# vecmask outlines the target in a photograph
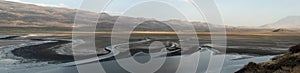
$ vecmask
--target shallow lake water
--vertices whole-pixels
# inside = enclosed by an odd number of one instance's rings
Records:
[[[190,62],[195,60],[192,59],[200,58],[198,63],[197,72],[198,73],[202,73],[206,72],[211,73],[216,73],[216,72],[218,68],[222,68],[221,73],[232,73],[242,68],[242,67],[250,62],[256,62],[258,63],[267,61],[274,57],[274,55],[266,56],[254,56],[243,54],[215,54],[215,51],[211,49],[203,48],[205,49],[199,50],[199,51],[189,55],[173,56],[167,57],[164,63],[161,67],[156,73],[173,73],[177,70],[180,63],[183,63],[182,67],[185,68],[185,72],[189,72],[189,70],[195,69],[190,67],[190,66],[195,63]],[[20,63],[23,59],[15,56],[11,54],[11,51],[17,48],[26,46],[35,45],[41,44],[49,42],[53,42],[51,41],[43,41],[21,40],[0,40],[0,53],[0,73],[76,73],[78,72],[74,62],[55,64],[50,64],[47,62],[38,62]],[[114,60],[110,61],[100,62],[105,72],[110,73],[129,73],[128,71],[120,66],[116,60]],[[93,66],[98,65],[98,63],[92,61],[97,61],[97,59],[104,59],[113,56],[113,54],[106,54],[108,55],[99,56],[99,58],[95,59],[94,58],[82,60],[80,61],[83,63],[78,66],[89,68],[90,67],[88,66]],[[223,57],[225,57],[223,64],[222,67],[214,67],[214,65],[212,65],[211,69],[207,70],[210,63],[210,60],[218,60],[222,58]],[[138,55],[133,58],[138,61],[142,61],[147,62],[148,59],[149,61],[149,55],[146,53],[138,53]],[[127,58],[122,59],[118,60],[119,62],[126,61]],[[90,68],[91,69],[86,69],[89,70],[97,70],[97,68]],[[188,60],[181,61],[182,57],[186,57],[184,58]],[[164,58],[157,57],[153,59],[162,59]],[[106,48],[108,48],[113,49],[110,46]],[[131,63],[126,65],[131,66]],[[216,70],[213,69],[216,68]],[[199,55],[196,54],[201,54]]]

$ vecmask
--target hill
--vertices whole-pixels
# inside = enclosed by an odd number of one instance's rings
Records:
[[[300,29],[299,25],[300,27],[300,16],[289,16],[287,17],[286,17],[282,19],[281,19],[276,22],[270,24],[264,25],[261,27],[268,28],[273,28],[274,29],[283,28],[295,30],[296,29]]]
[[[74,22],[74,19],[78,10],[74,9],[61,8],[51,7],[43,7],[35,5],[12,2],[0,0],[0,30],[6,30],[21,31],[26,30],[30,27],[29,31],[30,30],[35,31],[44,31],[42,30],[48,31],[52,30],[53,31],[70,31]],[[191,25],[195,26],[196,30],[199,31],[207,31],[209,30],[208,25],[214,26],[210,28],[218,28],[221,26],[219,25],[214,25],[206,23],[198,22],[192,22],[177,20],[160,21],[152,19],[144,18],[137,18],[125,16],[112,16],[106,13],[100,13],[100,14],[92,12],[85,11],[81,11],[81,15],[83,16],[90,17],[94,17],[98,15],[101,15],[97,23],[98,31],[110,31],[117,20],[122,20],[117,22],[127,26],[134,26],[131,24],[136,24],[137,22],[144,21],[134,30],[147,31],[172,31],[172,29],[167,24],[174,26],[185,27],[187,27],[187,25]],[[90,23],[89,22],[91,21],[85,20],[83,18],[82,22]],[[226,26],[230,29],[233,27]]]
[[[278,56],[274,58],[270,61],[261,63],[257,63],[251,62],[243,68],[235,73],[299,73],[300,69],[300,43],[299,45],[293,46],[289,49],[289,52]]]

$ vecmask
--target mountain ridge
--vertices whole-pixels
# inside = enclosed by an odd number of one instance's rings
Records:
[[[97,13],[86,11],[76,9],[72,9],[53,7],[45,7],[36,5],[13,2],[0,0],[0,28],[3,29],[7,29],[11,28],[15,29],[19,28],[26,29],[30,27],[30,28],[34,28],[37,30],[42,30],[44,29],[57,31],[58,30],[66,30],[71,31],[74,23],[75,17],[84,17],[86,19],[82,19],[78,21],[82,24],[93,24],[97,23],[97,31],[111,31],[113,27],[116,23],[128,26],[128,27],[132,27],[141,21],[145,21],[147,22],[143,22],[134,30],[143,31],[173,31],[169,25],[174,26],[185,28],[190,28],[186,25],[190,25],[194,26],[195,30],[198,31],[209,31],[210,29],[211,28],[216,29],[220,29],[224,27],[224,25],[212,24],[204,22],[192,22],[179,20],[175,20],[159,21],[154,19],[148,18],[141,18],[125,16],[113,16],[106,13]],[[265,29],[247,28],[242,28],[229,26],[225,25],[227,31],[265,31]],[[98,19],[98,21],[92,21],[94,22],[89,21],[89,19]],[[74,26],[77,27],[84,27],[84,25],[80,26]],[[76,16],[77,13],[80,12],[80,14]],[[96,17],[100,15],[100,19]],[[189,29],[181,29],[184,30],[191,30]],[[271,32],[273,30],[267,30]]]
[[[299,25],[300,27],[300,16],[288,16],[286,17],[281,19],[273,23],[264,25],[260,27],[266,28],[270,28],[277,29],[281,28],[290,29],[300,29]]]
[[[139,18],[124,16],[112,16],[106,13],[97,13],[86,11],[79,10],[75,9],[60,8],[54,7],[44,7],[30,4],[16,3],[18,2],[2,1],[4,0],[0,1],[0,27],[24,27],[22,28],[30,27],[39,28],[37,27],[44,28],[64,28],[69,29],[73,27],[73,25],[77,12],[80,11],[80,13],[77,17],[88,17],[92,19],[97,19],[96,16],[101,15],[101,16],[98,20],[98,22],[92,22],[87,19],[83,19],[79,22],[83,24],[98,23],[97,27],[102,28],[96,30],[103,31],[111,31],[112,28],[115,23],[120,23],[124,25],[132,26],[138,22],[143,21],[147,21],[145,22],[144,22],[139,25],[137,30],[152,31],[172,31],[169,26],[165,26],[168,24],[174,26],[178,26],[183,28],[186,27],[191,24],[195,27],[197,31],[207,31],[209,26],[207,25],[212,25],[212,24],[205,23],[199,22],[192,22],[177,20],[159,21],[163,23],[156,23],[158,20],[147,18]],[[211,28],[219,28],[220,25],[213,25],[213,27]]]

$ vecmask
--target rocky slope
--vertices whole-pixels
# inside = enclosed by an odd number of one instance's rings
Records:
[[[273,60],[268,62],[258,63],[250,62],[250,63],[240,70],[235,73],[299,73],[300,71],[300,44],[295,46],[294,46],[289,49],[289,53],[283,54],[276,57],[272,59]]]

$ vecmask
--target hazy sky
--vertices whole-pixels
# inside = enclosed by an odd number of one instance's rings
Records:
[[[289,16],[300,16],[300,0],[215,0],[222,16],[224,21],[224,24],[234,26],[258,26],[275,22],[280,19]],[[174,19],[186,19],[190,21],[204,21],[202,17],[198,12],[195,7],[191,4],[189,0],[165,0],[163,1],[176,5],[174,6],[167,5],[163,3],[153,2],[141,4],[134,7],[126,11],[125,15],[130,16],[141,17],[145,17],[156,18],[160,20]],[[81,4],[82,0],[8,0],[11,1],[34,4],[44,6],[61,7],[65,7],[75,9],[79,8]],[[125,9],[129,6],[144,0],[113,0],[109,6],[108,7],[106,11],[113,15],[119,15]],[[181,14],[185,14],[186,18],[184,18]],[[90,9],[90,11],[95,11],[92,9]],[[98,3],[94,3],[92,4],[96,4]]]

